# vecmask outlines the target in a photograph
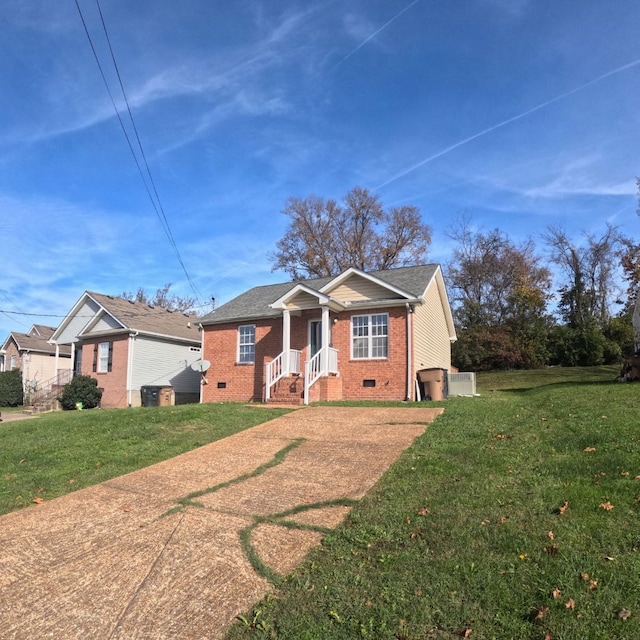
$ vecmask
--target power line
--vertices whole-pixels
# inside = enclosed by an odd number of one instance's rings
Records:
[[[75,0],[76,6],[100,73],[117,117],[150,201],[168,240],[193,292],[199,302],[203,296],[197,290],[180,254],[159,196],[138,132],[122,81],[99,2],[98,0],[96,2],[105,35],[109,48],[112,60],[124,99],[151,185],[155,195],[155,200],[150,190],[148,184],[117,106],[107,80],[94,45],[81,9],[78,0]]]

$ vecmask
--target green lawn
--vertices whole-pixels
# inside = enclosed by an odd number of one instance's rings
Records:
[[[640,638],[640,384],[613,383],[618,368],[552,370],[479,375],[477,398],[453,398],[441,403],[447,410],[386,473],[376,488],[357,505],[344,525],[332,532],[302,566],[278,585],[278,590],[245,615],[228,634],[229,639],[274,638],[302,640],[362,638],[412,640],[470,638],[576,640]]]
[[[240,404],[206,404],[150,408],[78,411],[44,414],[32,419],[0,423],[0,514],[31,505],[35,499],[47,500],[84,487],[92,485],[171,457],[227,436],[283,414],[284,410],[246,407]]]

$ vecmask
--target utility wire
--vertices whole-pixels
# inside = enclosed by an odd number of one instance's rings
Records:
[[[109,37],[99,2],[96,0],[103,28],[108,44],[112,59],[131,121],[148,175],[155,194],[155,200],[152,194],[128,133],[125,126],[107,80],[81,9],[78,0],[74,0],[87,37],[106,89],[139,173],[150,201],[178,261],[197,300],[201,300],[203,296],[197,290],[181,256],[174,238],[147,161],[124,88]]]

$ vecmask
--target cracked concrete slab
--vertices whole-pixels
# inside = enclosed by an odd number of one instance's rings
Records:
[[[311,407],[300,410],[161,463],[51,501],[0,517],[0,636],[5,640],[30,640],[34,638],[97,639],[219,639],[238,614],[244,612],[275,587],[250,558],[251,552],[274,574],[288,574],[323,537],[322,531],[338,526],[349,513],[351,504],[372,488],[387,468],[443,409]],[[250,554],[242,534],[249,531]],[[195,493],[192,503],[184,499]]]

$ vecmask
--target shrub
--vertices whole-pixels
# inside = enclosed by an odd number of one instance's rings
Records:
[[[0,373],[0,406],[5,407],[15,407],[23,404],[23,391],[21,370],[15,368],[14,370]]]
[[[61,394],[58,398],[64,410],[71,410],[79,408],[86,409],[96,408],[99,404],[102,396],[102,390],[97,387],[97,380],[87,375],[78,375],[65,385]]]

